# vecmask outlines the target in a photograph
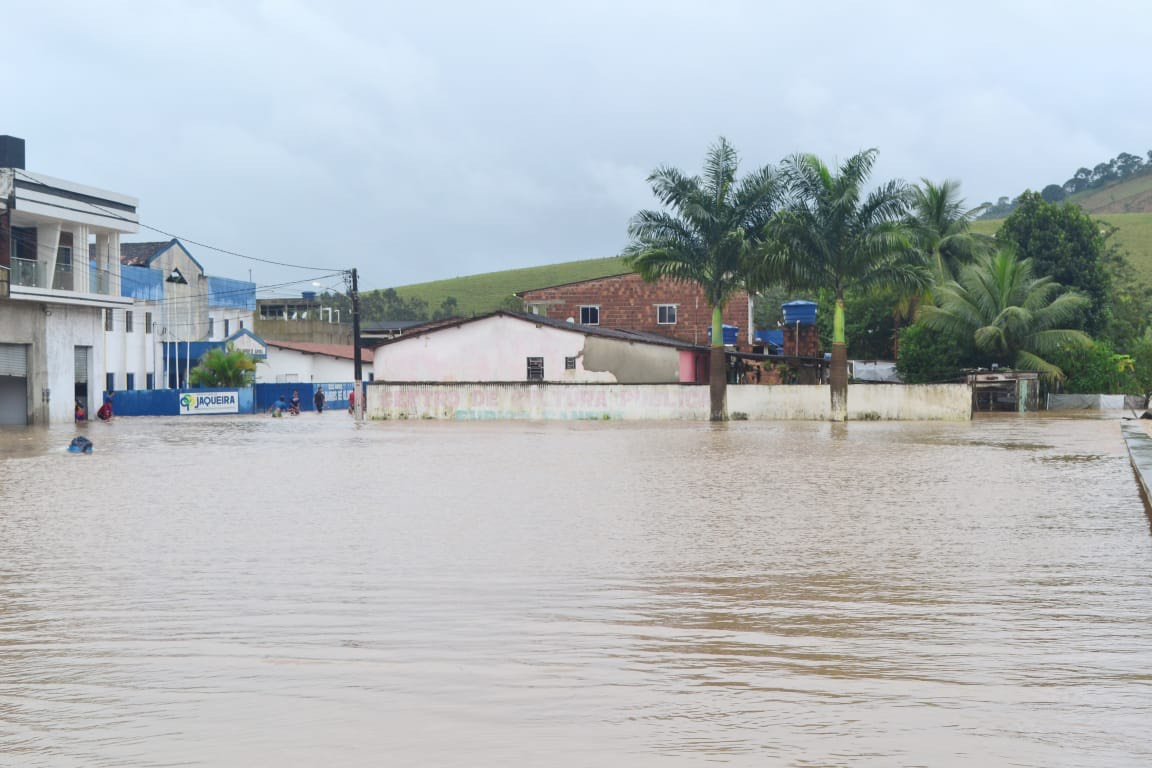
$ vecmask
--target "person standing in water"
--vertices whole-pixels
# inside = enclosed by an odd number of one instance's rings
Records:
[[[317,387],[314,394],[314,405],[317,412],[322,413],[324,409],[325,399],[324,391],[321,387]]]

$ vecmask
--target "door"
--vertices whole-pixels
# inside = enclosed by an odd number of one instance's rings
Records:
[[[27,345],[0,344],[0,425],[28,425]]]
[[[86,413],[91,413],[89,398],[89,363],[91,346],[75,346],[74,351],[74,382],[74,397],[77,403],[83,406]]]

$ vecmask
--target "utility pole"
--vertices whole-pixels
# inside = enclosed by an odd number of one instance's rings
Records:
[[[362,364],[360,318],[360,299],[358,289],[358,274],[356,268],[351,268],[350,273],[350,296],[352,307],[354,378],[354,392],[355,396],[354,409],[354,418],[358,421],[362,419],[364,412],[364,395],[362,389]]]

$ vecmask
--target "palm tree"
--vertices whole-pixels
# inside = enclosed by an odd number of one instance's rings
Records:
[[[251,386],[254,381],[256,362],[246,353],[228,344],[227,348],[213,348],[204,353],[197,366],[189,372],[189,382],[192,386],[203,387],[242,387]]]
[[[777,202],[778,186],[775,171],[767,166],[749,174],[737,183],[738,154],[722,136],[707,152],[702,176],[687,176],[677,168],[659,167],[648,178],[654,194],[667,211],[642,210],[632,218],[627,229],[632,241],[623,252],[629,265],[647,281],[666,279],[699,284],[712,311],[710,374],[710,418],[714,421],[726,420],[726,361],[723,338],[722,311],[733,294],[745,288],[750,263]]]
[[[910,188],[910,208],[909,224],[915,245],[932,265],[938,283],[952,280],[962,266],[993,250],[993,238],[971,231],[970,224],[987,206],[980,206],[966,210],[964,200],[959,197],[960,182],[947,179],[939,185],[922,178],[922,185]]]
[[[902,182],[890,181],[865,196],[864,190],[878,151],[870,149],[850,157],[834,173],[816,155],[800,154],[786,158],[782,171],[790,200],[768,225],[768,244],[756,274],[758,285],[779,281],[795,289],[829,289],[835,296],[832,354],[830,373],[831,419],[843,422],[847,416],[847,357],[844,327],[844,292],[849,288],[866,292],[889,288],[906,292],[923,288],[931,278],[911,247],[911,234],[906,220],[908,189]]]
[[[942,284],[953,279],[961,267],[994,249],[993,237],[971,231],[971,222],[986,209],[987,204],[965,210],[965,201],[959,196],[960,182],[949,179],[939,184],[923,178],[920,185],[909,188],[909,204],[911,209],[907,220],[915,248],[919,251],[923,259],[933,270],[935,283]],[[901,294],[893,311],[894,328],[893,339],[893,351],[898,357],[900,322],[907,317],[914,321],[919,304],[926,299],[931,301],[931,290],[927,289]]]
[[[1086,350],[1092,346],[1092,339],[1082,332],[1065,328],[1091,303],[1086,297],[1073,291],[1062,292],[1063,288],[1050,277],[1034,277],[1031,259],[1018,260],[1012,248],[1003,248],[962,269],[958,279],[936,289],[935,304],[921,307],[918,322],[926,327],[959,338],[972,339],[977,349],[999,364],[1037,372],[1050,381],[1063,380],[1063,371],[1045,358],[1061,350]]]

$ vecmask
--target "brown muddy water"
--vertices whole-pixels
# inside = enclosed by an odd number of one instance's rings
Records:
[[[0,431],[0,766],[557,766],[1152,766],[1152,539],[1116,419],[991,418],[965,423],[396,423],[353,424],[344,413],[293,417],[124,418],[83,428],[97,446],[90,457],[66,454],[73,427]]]

